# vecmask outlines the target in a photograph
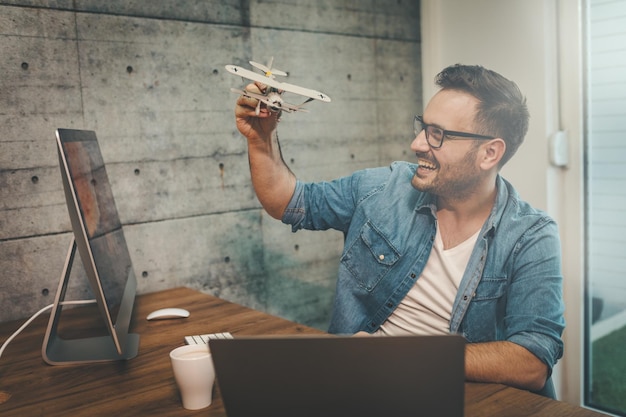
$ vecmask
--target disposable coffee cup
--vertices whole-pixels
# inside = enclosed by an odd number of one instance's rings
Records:
[[[191,410],[198,410],[209,406],[212,401],[212,394],[215,377],[214,366],[208,345],[203,344],[199,345],[187,345],[176,348],[170,352],[170,357],[174,376],[181,396],[183,408]]]

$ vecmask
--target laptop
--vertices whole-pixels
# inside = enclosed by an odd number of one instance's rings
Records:
[[[319,336],[244,337],[208,340],[213,357],[217,380],[228,417],[326,417],[437,416],[462,417],[464,406],[464,338],[459,335],[380,337],[357,337],[323,335]]]

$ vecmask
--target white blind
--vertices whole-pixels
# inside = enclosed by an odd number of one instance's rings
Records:
[[[587,145],[587,179],[588,251],[589,279],[592,295],[604,300],[604,317],[626,309],[626,0],[590,0],[589,4],[588,95],[589,131]]]

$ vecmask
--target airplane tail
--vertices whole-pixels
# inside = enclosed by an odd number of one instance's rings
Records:
[[[252,61],[248,61],[252,66],[264,72],[265,76],[273,78],[277,75],[282,76],[287,76],[288,74],[284,71],[274,68],[273,67],[273,62],[274,58],[272,56],[267,65],[265,65]]]

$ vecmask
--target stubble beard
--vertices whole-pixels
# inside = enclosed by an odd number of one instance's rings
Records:
[[[415,174],[411,181],[413,187],[418,190],[423,192],[427,192],[442,198],[457,200],[464,200],[470,197],[474,192],[482,180],[481,173],[475,166],[475,158],[479,148],[474,148],[468,152],[466,156],[457,164],[443,167],[437,164],[437,168],[433,173],[433,178],[427,182],[421,179],[416,169]],[[429,159],[419,155],[418,158]],[[444,174],[440,174],[443,170]]]

